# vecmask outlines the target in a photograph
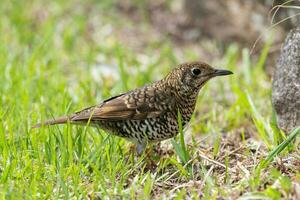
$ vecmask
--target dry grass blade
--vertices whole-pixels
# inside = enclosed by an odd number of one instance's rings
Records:
[[[203,154],[202,155],[199,151],[198,153],[199,157],[200,157],[212,163],[222,167],[226,169],[226,166],[225,165],[214,160],[209,158]]]
[[[281,20],[274,24],[273,24],[266,29],[266,30],[261,33],[255,41],[251,48],[250,53],[250,55],[252,55],[257,44],[261,39],[263,36],[265,34],[278,25],[290,19],[300,15],[300,12],[295,14],[285,18]],[[272,19],[273,21],[273,16]],[[285,7],[284,5],[283,7]],[[294,6],[293,8],[295,8]]]
[[[288,1],[287,1],[279,5],[273,6],[269,12],[268,14],[269,18],[271,14],[274,10],[274,14],[273,12],[271,19],[271,24],[273,24],[274,20],[276,16],[276,15],[280,9],[281,8],[298,7],[296,6],[284,6],[292,2],[294,2],[294,0],[290,0]]]

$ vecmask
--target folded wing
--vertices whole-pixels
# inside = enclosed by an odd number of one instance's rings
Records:
[[[171,109],[173,104],[175,103],[174,99],[171,95],[167,95],[165,91],[158,90],[152,87],[144,87],[144,88],[126,93],[112,98],[105,101],[102,104],[85,109],[76,113],[71,119],[73,121],[86,121],[90,119],[91,121],[104,120],[144,120],[142,119],[157,117],[161,115]]]

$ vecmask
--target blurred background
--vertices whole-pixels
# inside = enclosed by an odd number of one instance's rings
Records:
[[[75,65],[97,63],[104,63],[100,52],[102,48],[118,45],[133,52],[147,55],[147,58],[140,58],[141,62],[154,62],[157,56],[162,55],[167,46],[174,49],[176,62],[188,61],[183,55],[186,48],[194,55],[194,59],[201,59],[211,63],[222,55],[230,45],[236,45],[240,48],[252,49],[254,58],[261,49],[265,42],[272,41],[269,54],[276,55],[286,32],[299,22],[299,1],[267,0],[254,0],[250,1],[236,0],[221,1],[213,0],[208,1],[202,0],[156,0],[152,1],[142,0],[103,0],[99,1],[93,0],[81,1],[77,0],[69,1],[54,1],[48,2],[41,0],[17,1],[2,0],[1,4],[1,31],[6,41],[11,43],[11,48],[18,40],[29,49],[37,43],[54,47],[59,53],[63,48],[76,52],[77,56],[72,61],[64,60],[65,65]],[[152,56],[146,53],[149,48],[157,49],[157,52],[151,52]],[[268,62],[272,67],[274,63],[271,57]]]

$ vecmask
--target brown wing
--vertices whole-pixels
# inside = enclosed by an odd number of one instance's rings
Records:
[[[71,121],[83,121],[91,119],[92,120],[129,120],[127,119],[136,120],[140,120],[159,116],[170,109],[175,102],[173,97],[167,94],[167,91],[159,90],[154,87],[148,86],[135,90],[112,98],[105,101],[100,105],[91,107],[78,112],[72,117]]]

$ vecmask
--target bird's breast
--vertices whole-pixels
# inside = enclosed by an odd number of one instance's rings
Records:
[[[178,108],[182,118],[183,127],[184,126],[189,123],[190,120],[195,108],[196,101],[187,101],[182,104],[179,104]]]

